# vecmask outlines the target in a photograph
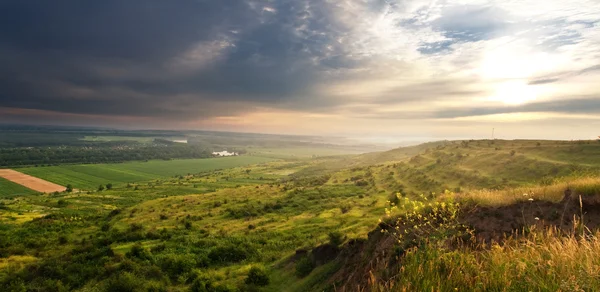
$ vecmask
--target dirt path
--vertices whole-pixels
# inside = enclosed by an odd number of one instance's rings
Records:
[[[10,169],[0,169],[0,176],[15,183],[19,184],[36,191],[48,193],[57,191],[60,192],[65,191],[66,187],[55,184],[32,176]]]

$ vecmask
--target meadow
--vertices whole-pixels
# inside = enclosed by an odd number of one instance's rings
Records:
[[[598,235],[593,231],[600,223],[600,215],[593,207],[600,195],[599,163],[584,157],[600,150],[600,142],[587,142],[478,140],[474,141],[447,141],[354,156],[272,159],[253,156],[215,159],[212,164],[197,164],[205,160],[157,161],[117,164],[67,165],[54,168],[60,176],[73,178],[82,173],[90,177],[107,177],[115,180],[88,182],[90,189],[82,192],[0,197],[0,291],[11,291],[393,291],[512,290],[593,291],[600,286],[597,276]],[[485,246],[482,240],[505,230],[522,236]],[[567,230],[542,224],[562,221],[561,212],[569,221]],[[97,190],[97,184],[114,183],[112,190]],[[109,173],[103,175],[87,174],[85,167]],[[566,189],[572,196],[570,205],[564,205]],[[39,167],[26,170],[46,170],[54,167]],[[570,164],[569,159],[588,162]],[[402,222],[416,222],[408,228]],[[119,175],[127,178],[118,183]]]
[[[18,171],[34,176],[65,186],[70,184],[75,188],[83,190],[92,190],[96,188],[100,185],[104,185],[110,183],[116,186],[130,183],[147,181],[156,179],[202,172],[268,162],[274,159],[252,156],[237,156],[231,157],[200,159],[170,160],[166,161],[156,160],[144,162],[131,162],[112,164],[63,165],[59,166],[41,167],[19,168]]]
[[[38,193],[35,191],[27,188],[20,185],[7,180],[1,177],[0,178],[0,196],[6,196],[11,195],[9,196],[18,195],[28,195]]]

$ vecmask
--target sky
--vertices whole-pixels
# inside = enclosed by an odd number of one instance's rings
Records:
[[[130,129],[190,129],[287,134],[348,136],[377,141],[491,138],[493,131],[496,138],[591,139],[600,135],[600,0],[493,0],[489,1],[431,0],[296,0],[292,1],[220,0],[114,0],[92,1],[68,0],[0,0],[0,123],[13,123],[97,126]]]

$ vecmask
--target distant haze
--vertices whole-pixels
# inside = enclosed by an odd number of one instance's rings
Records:
[[[600,2],[591,0],[393,1],[372,0],[326,1],[319,0],[273,1],[237,0],[207,1],[188,0],[176,1],[153,0],[143,1],[30,1],[7,0],[0,5],[0,123],[14,123],[97,126],[131,129],[197,129],[260,133],[343,136],[368,142],[392,143],[446,139],[481,138],[500,138],[565,139],[595,139],[600,133]]]

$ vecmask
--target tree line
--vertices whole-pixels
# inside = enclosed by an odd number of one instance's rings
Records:
[[[52,165],[80,163],[84,164],[103,163],[116,163],[128,161],[161,160],[192,158],[207,158],[212,156],[210,149],[195,145],[177,144],[149,144],[127,143],[115,145],[114,143],[98,143],[93,146],[64,146],[42,147],[12,148],[0,148],[0,167],[31,166],[48,166]]]

